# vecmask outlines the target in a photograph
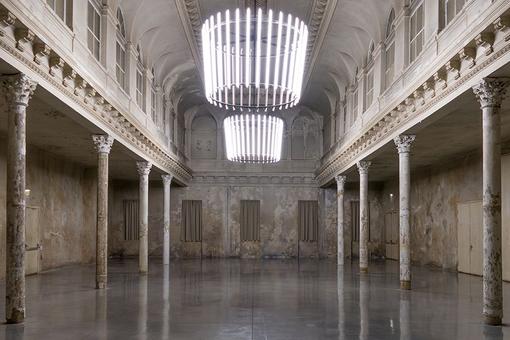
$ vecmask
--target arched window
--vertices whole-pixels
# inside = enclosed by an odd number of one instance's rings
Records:
[[[126,37],[124,20],[120,7],[117,10],[117,31],[116,38],[117,36],[116,47],[116,79],[119,84],[123,90],[127,91],[127,78],[126,73],[127,69],[126,50]]]
[[[138,44],[137,49],[138,57],[136,79],[136,101],[138,106],[145,112],[146,108],[145,107],[145,84],[144,69],[142,61],[142,56],[140,47]]]
[[[394,62],[395,64],[395,44],[394,40],[395,36],[395,23],[394,25],[395,17],[395,13],[393,9],[391,9],[387,24],[386,34],[385,49],[385,72],[384,89],[389,88],[392,83],[394,79],[395,69]]]

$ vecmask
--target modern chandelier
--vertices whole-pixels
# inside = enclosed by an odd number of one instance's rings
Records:
[[[290,108],[298,104],[300,100],[304,73],[308,33],[307,26],[299,18],[279,12],[275,17],[271,9],[266,14],[259,8],[255,15],[248,7],[243,16],[238,8],[232,13],[228,10],[220,12],[206,20],[202,27],[202,42],[204,73],[204,85],[206,98],[212,104],[230,112],[224,121],[224,125],[227,159],[234,161],[248,163],[273,163],[280,161],[284,126],[283,121],[272,112]]]

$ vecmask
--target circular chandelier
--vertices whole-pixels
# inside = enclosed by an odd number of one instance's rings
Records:
[[[280,11],[277,17],[273,17],[273,11],[269,10],[266,16],[259,7],[256,15],[252,15],[251,9],[247,8],[244,17],[237,8],[232,15],[228,9],[224,14],[220,12],[206,20],[202,27],[202,41],[205,93],[208,101],[217,106],[228,110],[265,112],[285,109],[295,106],[300,100],[304,73],[308,33],[307,26],[298,17],[286,16]]]
[[[225,134],[227,159],[235,162],[252,163],[274,163],[280,161],[282,145],[284,125],[283,119],[272,115],[248,113],[244,113],[227,116],[224,121],[224,130]]]

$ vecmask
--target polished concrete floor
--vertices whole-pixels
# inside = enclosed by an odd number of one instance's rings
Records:
[[[266,260],[262,261],[229,259],[225,260],[197,260],[175,261],[165,270],[160,261],[151,261],[150,274],[144,277],[137,273],[137,264],[135,260],[110,261],[109,288],[103,292],[94,289],[94,266],[67,267],[27,278],[27,318],[24,325],[0,325],[0,339],[64,339],[68,340],[89,339],[224,339],[307,339],[510,339],[510,327],[489,327],[481,324],[481,278],[425,268],[414,268],[414,288],[410,293],[398,290],[398,264],[392,261],[371,264],[370,273],[364,277],[358,274],[356,262],[338,272],[335,262],[327,260]],[[506,306],[510,305],[510,285],[505,284]],[[0,300],[0,316],[3,320],[4,300]],[[506,316],[510,317],[510,308],[506,308]]]

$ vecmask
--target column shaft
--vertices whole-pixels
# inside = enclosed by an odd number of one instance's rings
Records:
[[[400,135],[393,140],[398,150],[399,156],[399,218],[400,268],[400,287],[403,289],[411,289],[411,262],[410,239],[411,241],[410,228],[410,153],[411,143],[415,140],[415,135]]]
[[[5,310],[7,323],[19,323],[24,321],[25,315],[25,208],[26,162],[26,108],[31,95],[35,89],[36,84],[23,74],[3,77],[1,85],[8,105],[7,148],[7,156],[6,213],[6,295]]]
[[[337,188],[337,265],[343,265],[345,256],[344,255],[344,188],[346,177],[344,176],[336,176]]]
[[[501,140],[500,107],[508,85],[510,81],[494,78],[486,78],[472,88],[482,107],[483,165],[483,183],[482,187],[483,191],[483,315],[485,324],[500,325],[502,321],[503,311],[502,279],[501,236]]]
[[[171,175],[163,175],[164,193],[164,215],[163,238],[163,264],[168,266],[169,262],[170,254],[170,230],[169,232],[170,224],[170,188],[172,177]]]
[[[107,135],[93,135],[92,137],[96,150],[98,153],[98,164],[97,173],[98,177],[97,188],[97,212],[96,235],[96,289],[102,289],[106,288],[107,282],[107,268],[108,246],[108,178],[109,166],[108,162],[109,154],[113,142],[113,138]]]
[[[148,273],[148,186],[149,182],[148,177],[151,168],[151,164],[147,162],[139,162],[137,163],[139,175],[139,271],[142,273]]]
[[[359,236],[359,260],[360,272],[364,273],[368,272],[369,250],[368,251],[369,231],[369,213],[368,190],[368,169],[370,165],[370,161],[362,161],[358,163],[358,168],[360,176],[360,205]]]

